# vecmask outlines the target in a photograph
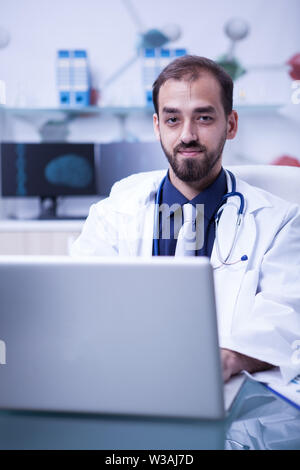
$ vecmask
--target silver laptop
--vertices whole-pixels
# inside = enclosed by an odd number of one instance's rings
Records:
[[[165,258],[141,259],[99,258],[76,260],[65,257],[0,257],[0,409],[44,410],[219,419],[225,415],[222,377],[219,353],[212,270],[208,258]]]

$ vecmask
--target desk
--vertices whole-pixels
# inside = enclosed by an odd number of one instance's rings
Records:
[[[85,220],[53,220],[49,221],[31,220],[0,220],[0,255],[67,255],[69,251],[69,247],[81,232]]]
[[[108,449],[112,450],[133,449],[195,449],[300,449],[300,411],[276,396],[259,383],[248,380],[244,384],[227,419],[218,422],[197,420],[149,418],[126,416],[112,416],[79,414],[0,411],[0,449]]]

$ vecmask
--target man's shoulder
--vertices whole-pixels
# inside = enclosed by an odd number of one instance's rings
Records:
[[[247,208],[249,212],[262,212],[266,215],[267,213],[271,215],[271,217],[280,218],[284,217],[285,214],[291,213],[296,214],[300,212],[300,206],[281,197],[273,193],[262,188],[249,183],[242,179],[236,177],[237,183],[237,188],[243,195],[246,201]]]
[[[293,188],[298,188],[298,181],[295,186],[295,181],[294,172],[291,178],[290,167],[281,167],[269,165],[232,165],[225,168],[230,171],[235,175],[237,184],[237,191],[241,192],[248,200],[253,209],[265,207],[285,210],[289,207],[296,205],[290,200],[299,202],[296,197],[293,197]],[[288,184],[291,179],[291,185]]]
[[[152,189],[153,186],[156,187],[165,175],[167,170],[155,170],[157,171],[144,172],[133,174],[127,177],[122,179],[114,184],[112,188],[110,193],[110,197],[114,197],[120,193],[127,192],[136,191],[145,189],[145,191]]]

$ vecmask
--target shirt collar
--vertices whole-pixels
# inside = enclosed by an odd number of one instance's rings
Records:
[[[178,190],[174,187],[170,180],[168,171],[167,177],[164,183],[162,191],[162,198],[161,203],[167,204],[170,208],[173,204],[178,204],[181,206],[187,203],[191,203],[195,206],[198,204],[204,204],[204,210],[205,218],[210,219],[213,215],[222,198],[227,191],[227,187],[226,176],[224,169],[222,168],[218,176],[212,184],[206,188],[190,201]]]

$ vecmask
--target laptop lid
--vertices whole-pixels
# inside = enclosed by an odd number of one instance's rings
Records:
[[[169,258],[165,257],[145,259],[98,258],[76,260],[65,257],[0,257],[0,339],[5,347],[5,359],[0,366],[0,409],[22,409],[68,411],[218,419],[224,416],[223,385],[220,364],[212,268],[207,258]]]

